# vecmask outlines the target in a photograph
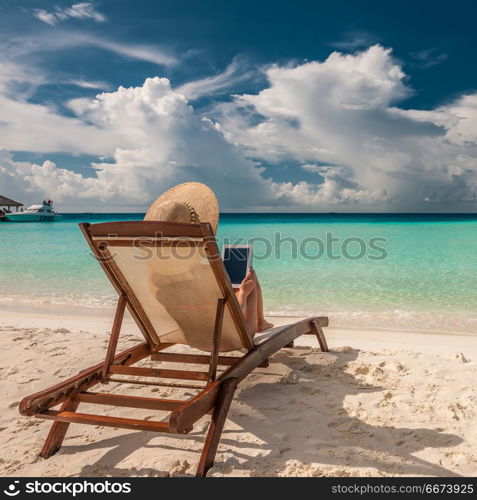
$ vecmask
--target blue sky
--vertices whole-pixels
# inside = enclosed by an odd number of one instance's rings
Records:
[[[55,198],[64,210],[141,210],[161,191],[180,181],[200,180],[213,186],[225,211],[476,211],[477,125],[476,3],[468,1],[444,2],[419,1],[279,2],[275,1],[197,2],[104,0],[92,2],[2,0],[0,14],[0,148],[0,193],[31,203],[39,197]]]

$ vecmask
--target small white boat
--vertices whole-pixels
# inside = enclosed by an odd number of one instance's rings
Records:
[[[22,212],[12,213],[6,213],[4,218],[8,221],[15,222],[48,222],[57,220],[63,216],[54,211],[53,206],[53,202],[50,200],[46,201],[43,201],[42,204],[32,205]]]

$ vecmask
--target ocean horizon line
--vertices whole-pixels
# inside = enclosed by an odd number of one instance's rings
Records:
[[[219,212],[221,216],[258,215],[262,216],[295,215],[303,216],[326,215],[339,215],[368,216],[454,216],[477,217],[477,212]],[[61,214],[68,215],[117,215],[121,214],[130,215],[145,215],[145,211],[134,212],[124,211],[112,211],[104,212],[98,211],[78,212],[74,211],[70,212],[66,211],[62,211]]]

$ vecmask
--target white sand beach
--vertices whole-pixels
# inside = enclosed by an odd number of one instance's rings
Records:
[[[320,353],[313,336],[300,337],[294,348],[281,351],[273,357],[269,368],[258,369],[238,387],[220,444],[215,464],[208,476],[477,476],[477,336],[447,332],[424,333],[404,331],[331,329],[325,331],[332,352]],[[104,357],[113,310],[89,308],[67,309],[60,305],[26,306],[2,305],[0,309],[0,331],[4,353],[0,367],[3,401],[0,424],[2,453],[0,472],[6,476],[185,476],[194,475],[207,424],[204,417],[189,435],[179,436],[72,424],[60,451],[47,461],[37,456],[52,422],[20,416],[17,405],[24,396],[45,388],[98,362]],[[172,389],[131,385],[120,388],[124,392],[172,398]],[[120,347],[130,346],[141,338],[129,318],[125,323]],[[139,410],[115,409],[115,414],[133,416]],[[162,416],[145,409],[144,414],[156,419]],[[84,411],[101,412],[100,407],[92,408],[84,404]],[[274,323],[291,322],[285,318],[269,318]],[[108,384],[108,392],[114,392],[115,384]],[[184,389],[181,397],[192,396]]]

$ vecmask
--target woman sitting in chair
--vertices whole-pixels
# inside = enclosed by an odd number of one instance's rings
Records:
[[[210,223],[215,233],[217,229],[219,214],[218,201],[212,190],[202,183],[191,182],[178,185],[170,189],[157,198],[149,208],[144,219],[148,221],[163,221],[185,223],[195,223],[206,222]],[[250,270],[240,285],[235,291],[238,302],[241,308],[250,331],[256,333],[272,327],[273,325],[265,320],[264,313],[262,293],[258,279],[254,270]]]

